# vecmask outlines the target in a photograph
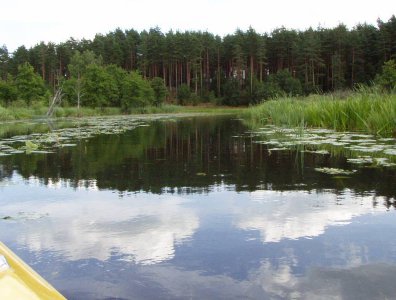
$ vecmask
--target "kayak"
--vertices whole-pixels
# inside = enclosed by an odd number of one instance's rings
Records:
[[[38,299],[43,300],[55,300],[62,299],[67,299],[63,296],[52,286],[8,248],[4,244],[0,242],[0,299],[9,300],[7,299],[30,300]]]

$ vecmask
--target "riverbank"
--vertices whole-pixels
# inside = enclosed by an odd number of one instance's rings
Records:
[[[247,121],[251,127],[257,127],[267,124],[273,124],[278,126],[299,127],[319,127],[333,129],[339,131],[362,131],[373,134],[383,136],[391,136],[396,134],[396,94],[381,93],[370,90],[325,95],[312,95],[302,98],[289,97],[268,101],[264,103],[250,108],[243,113],[243,117],[247,119]]]
[[[128,114],[132,115],[135,114],[145,114],[190,113],[238,113],[242,112],[243,108],[207,105],[189,106],[170,105],[157,106],[149,106],[132,109]],[[73,117],[85,117],[100,116],[121,115],[125,115],[120,108],[115,107],[97,108],[89,108],[85,107],[78,109],[75,107],[58,107],[53,116],[54,118]],[[0,106],[0,121],[5,121],[22,120],[42,118],[46,115],[48,108],[43,106],[21,107],[15,107],[5,108]]]

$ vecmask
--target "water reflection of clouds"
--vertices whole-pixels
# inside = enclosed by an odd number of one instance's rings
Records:
[[[18,244],[25,245],[34,251],[42,252],[49,250],[58,252],[72,260],[95,258],[104,261],[115,255],[121,259],[143,264],[152,264],[173,258],[176,245],[183,242],[194,234],[199,225],[199,220],[192,210],[184,205],[186,200],[181,197],[173,196],[156,196],[140,194],[136,194],[129,197],[119,198],[110,192],[80,191],[76,193],[68,193],[62,196],[63,201],[29,201],[22,203],[8,202],[2,206],[2,212],[14,217],[22,210],[26,213],[42,212],[49,216],[32,221],[20,220],[13,225],[18,226],[16,239]],[[55,190],[47,190],[46,199],[50,198],[51,193],[60,192]]]
[[[393,299],[396,294],[396,288],[391,279],[396,270],[396,266],[376,263],[347,268],[312,268],[303,276],[298,276],[293,273],[289,264],[282,264],[275,267],[268,262],[264,262],[259,269],[251,273],[250,284],[259,286],[265,294],[269,295],[271,299]]]
[[[155,298],[178,299],[322,299],[393,299],[396,292],[396,287],[393,283],[396,266],[381,264],[370,264],[346,269],[332,268],[311,268],[305,276],[294,275],[290,264],[285,263],[275,266],[265,260],[258,269],[251,271],[248,278],[241,280],[236,279],[226,274],[210,275],[198,270],[184,270],[171,265],[152,265],[131,274],[125,273],[120,277],[116,271],[110,272],[120,280],[128,280],[128,284],[124,284],[108,282],[103,283],[91,276],[87,279],[90,286],[97,286],[91,299],[98,298],[114,297],[124,299],[148,299],[154,292]],[[84,291],[84,287],[72,277],[68,286],[77,294]],[[152,289],[142,288],[150,285]],[[135,280],[130,280],[131,276]]]
[[[379,208],[373,208],[373,198],[369,196],[360,197],[353,195],[351,191],[346,190],[342,196],[338,196],[332,193],[311,193],[300,191],[285,192],[271,191],[258,191],[250,194],[251,201],[246,201],[242,207],[238,207],[238,211],[235,223],[237,227],[246,230],[259,230],[262,242],[278,242],[284,239],[294,239],[314,237],[318,236],[324,233],[327,227],[332,226],[349,224],[354,217],[379,211]]]

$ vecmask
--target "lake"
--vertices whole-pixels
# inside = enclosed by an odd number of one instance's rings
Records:
[[[51,123],[39,122],[3,124],[0,132],[0,239],[69,299],[396,299],[394,279],[396,275],[396,141],[392,138],[378,138],[359,133],[336,133],[329,130],[287,129],[270,126],[252,130],[244,121],[231,116],[174,116],[99,118]]]

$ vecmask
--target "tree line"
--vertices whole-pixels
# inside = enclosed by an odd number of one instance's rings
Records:
[[[251,28],[221,37],[208,32],[192,31],[163,33],[158,27],[147,31],[125,30],[117,29],[104,35],[99,33],[91,40],[76,40],[72,38],[59,44],[42,42],[28,49],[22,45],[10,54],[6,46],[0,47],[0,101],[7,104],[20,98],[29,104],[33,99],[42,98],[62,84],[66,101],[72,105],[97,106],[122,106],[127,110],[130,106],[159,104],[167,98],[180,104],[218,99],[224,104],[235,105],[256,103],[282,94],[297,95],[351,88],[360,83],[368,84],[379,74],[384,63],[396,57],[396,19],[394,15],[387,21],[378,20],[376,25],[360,24],[351,29],[342,24],[330,29],[326,28],[309,29],[300,31],[282,27],[261,35]],[[24,86],[23,82],[30,83],[31,87]]]

